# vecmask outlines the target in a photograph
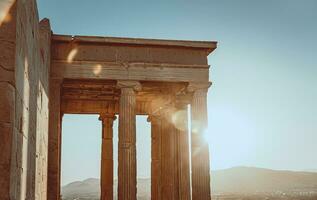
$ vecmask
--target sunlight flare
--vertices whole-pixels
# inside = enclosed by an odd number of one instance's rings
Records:
[[[175,128],[179,129],[177,130],[185,131],[187,127],[186,128],[187,122],[187,114],[185,110],[181,110],[176,112],[172,115],[172,123],[174,124]]]
[[[74,59],[78,52],[78,49],[77,48],[73,48],[68,55],[67,60],[68,63],[72,63]]]
[[[211,135],[209,129],[205,129],[203,132],[203,141],[207,143],[208,143],[209,147],[211,144],[212,140]]]
[[[93,71],[94,75],[99,75],[102,69],[102,65],[100,64],[98,64],[93,67]]]

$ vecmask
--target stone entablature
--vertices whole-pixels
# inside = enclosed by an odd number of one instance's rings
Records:
[[[95,79],[120,80],[153,81],[186,82],[184,81],[209,81],[209,67],[206,56],[216,48],[216,42],[175,41],[171,40],[132,39],[124,38],[117,38],[78,36],[73,37],[69,36],[56,36],[52,35],[52,66],[51,77],[56,78],[61,78],[80,79],[84,78]]]

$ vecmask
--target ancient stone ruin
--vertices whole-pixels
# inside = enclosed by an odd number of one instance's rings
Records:
[[[39,22],[35,0],[4,0],[0,5],[6,14],[2,16],[0,23],[0,200],[46,200],[60,200],[61,136],[61,125],[63,114],[99,114],[102,125],[101,180],[101,199],[113,200],[113,122],[119,115],[118,199],[123,200],[135,200],[137,191],[136,182],[136,115],[149,115],[148,120],[151,124],[152,149],[151,176],[151,198],[157,200],[189,200],[211,200],[208,144],[202,139],[207,126],[207,91],[210,85],[207,57],[218,46],[215,42],[165,40],[59,35],[52,32],[48,18]],[[188,125],[191,121],[191,143],[188,136]],[[188,120],[188,109],[192,118]]]

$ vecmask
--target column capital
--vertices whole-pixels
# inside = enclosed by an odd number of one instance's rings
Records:
[[[99,118],[97,118],[101,121],[106,120],[104,119],[109,119],[116,120],[117,117],[116,117],[114,113],[100,113]]]
[[[177,94],[175,97],[174,103],[175,108],[179,110],[180,109],[186,109],[187,105],[189,105],[191,102],[192,96],[190,94],[186,94],[187,93],[183,94]]]
[[[154,123],[158,120],[162,119],[161,113],[159,112],[157,112],[153,114],[149,114],[148,119],[147,117],[147,122],[149,122],[153,123],[154,121]]]
[[[139,83],[141,82],[136,81],[120,80],[116,82],[118,83],[117,84],[116,86],[118,89],[129,88],[133,89],[135,91],[141,91],[142,87],[143,86]]]
[[[207,92],[209,87],[212,85],[212,82],[190,82],[187,87],[187,91],[191,93],[194,92],[199,91],[203,91]]]

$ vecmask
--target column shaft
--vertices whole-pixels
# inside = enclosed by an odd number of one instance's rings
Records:
[[[102,139],[101,172],[101,185],[100,183],[101,189],[101,200],[112,200],[113,198],[113,121],[116,117],[112,114],[101,114],[99,119],[102,121]]]
[[[60,182],[61,160],[61,125],[62,117],[60,107],[61,85],[62,81],[58,79],[50,79],[50,85],[49,118],[49,124],[48,147],[48,173],[47,181],[48,193],[47,200],[60,200]]]
[[[119,160],[118,169],[118,200],[136,200],[136,194],[137,190],[136,185],[136,123],[136,115],[135,111],[136,103],[136,98],[135,93],[133,88],[129,87],[121,87],[121,93],[119,111],[119,152],[118,156]]]
[[[170,116],[164,116],[162,119],[162,134],[161,139],[162,145],[162,149],[161,154],[162,152],[161,171],[161,185],[162,183],[161,194],[162,200],[171,200],[178,199],[178,192],[177,181],[178,177],[176,171],[177,173],[177,148],[176,144],[177,140],[176,135],[176,131],[172,123],[171,122]]]
[[[203,138],[203,135],[207,128],[207,89],[198,89],[194,91],[192,103],[191,107],[192,119],[192,132],[191,136],[192,140],[191,148],[192,152],[191,151],[192,167],[192,200],[211,200],[210,181],[209,151],[208,144]]]
[[[151,199],[154,200],[160,200],[162,199],[161,194],[161,154],[162,149],[161,132],[162,132],[161,125],[161,121],[160,117],[152,116],[148,118],[151,123]]]
[[[177,110],[177,117],[179,118],[179,122],[177,126],[176,127],[177,138],[178,146],[177,144],[178,158],[178,172],[179,176],[177,177],[179,178],[178,182],[179,186],[179,199],[186,200],[190,200],[190,171],[189,152],[189,148],[188,127],[188,118],[187,105],[182,105],[184,106],[180,106]]]

